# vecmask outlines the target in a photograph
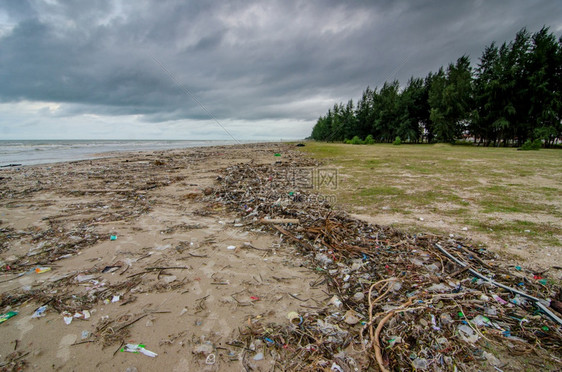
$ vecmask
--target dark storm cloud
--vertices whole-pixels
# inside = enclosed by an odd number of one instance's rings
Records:
[[[484,47],[494,40],[501,42],[512,39],[522,26],[536,32],[543,25],[552,25],[552,31],[560,34],[562,6],[558,1],[522,1],[499,2],[469,1],[355,1],[351,2],[335,1],[161,1],[120,2],[116,1],[9,1],[0,4],[0,19],[3,26],[0,36],[0,101],[7,102],[26,100],[68,103],[57,115],[68,116],[89,113],[108,115],[144,115],[143,120],[157,122],[185,118],[197,119],[208,118],[207,113],[160,68],[159,62],[219,119],[250,120],[277,119],[314,120],[335,102],[358,96],[367,85],[373,87],[396,78],[404,82],[410,75],[423,76],[467,53],[475,64]]]

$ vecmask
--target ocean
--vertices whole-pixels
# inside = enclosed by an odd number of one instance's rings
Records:
[[[0,167],[20,165],[30,165],[92,159],[104,157],[104,154],[115,152],[146,151],[176,149],[195,147],[228,145],[237,143],[231,140],[157,140],[0,140]],[[244,141],[241,143],[248,143],[254,141]]]

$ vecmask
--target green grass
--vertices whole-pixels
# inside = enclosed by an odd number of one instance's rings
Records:
[[[392,196],[403,195],[404,191],[396,187],[386,186],[379,186],[377,187],[373,187],[361,190],[359,190],[359,195],[362,196],[366,197],[377,196]]]
[[[323,161],[326,166],[338,168],[337,203],[346,210],[376,216],[386,213],[403,215],[405,221],[414,220],[416,216],[429,214],[443,220],[454,229],[468,226],[498,241],[498,245],[516,239],[534,244],[562,245],[562,230],[554,226],[562,226],[562,167],[562,151],[545,149],[537,152],[524,152],[511,148],[485,148],[439,144],[401,145],[381,144],[358,146],[335,143],[308,142],[301,150]],[[334,190],[323,190],[332,194]]]

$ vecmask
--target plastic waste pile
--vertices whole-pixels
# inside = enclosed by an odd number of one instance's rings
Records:
[[[229,168],[217,179],[218,186],[209,199],[224,204],[239,215],[241,224],[251,231],[273,231],[283,238],[284,244],[297,246],[306,260],[307,266],[323,275],[333,296],[321,306],[311,307],[302,313],[290,312],[286,324],[266,323],[266,319],[254,319],[245,332],[245,345],[262,340],[266,355],[281,361],[289,370],[364,370],[376,365],[382,370],[394,369],[447,370],[482,368],[499,369],[504,363],[489,351],[495,346],[516,354],[534,354],[555,366],[562,361],[562,339],[560,314],[556,310],[562,295],[559,287],[531,271],[504,265],[496,255],[465,240],[428,234],[409,235],[388,227],[369,225],[332,208],[323,198],[314,196],[310,188],[301,188],[293,175],[303,173],[299,169],[317,166],[316,162],[291,161],[290,157],[284,157],[285,161],[276,161],[269,165],[240,164]]]

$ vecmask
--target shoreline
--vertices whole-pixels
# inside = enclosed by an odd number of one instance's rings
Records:
[[[130,153],[153,151],[181,150],[185,149],[246,144],[259,144],[272,142],[257,140],[247,141],[219,140],[51,140],[37,141],[33,140],[19,141],[4,140],[0,142],[0,158],[2,162],[0,168],[7,168],[15,166],[22,166],[48,164],[86,160],[117,156],[125,156]]]

